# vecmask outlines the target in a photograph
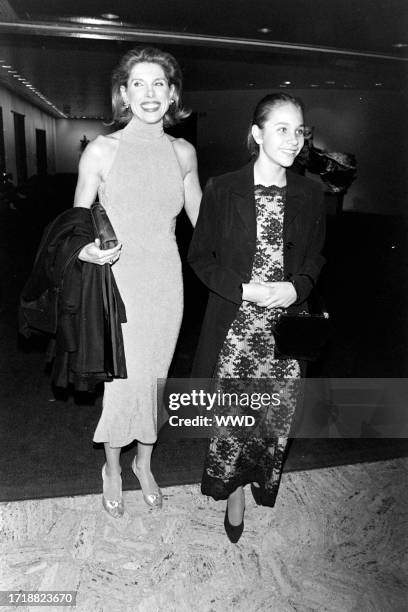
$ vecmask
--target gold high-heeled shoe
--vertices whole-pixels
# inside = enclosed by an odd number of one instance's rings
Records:
[[[155,508],[161,508],[163,503],[163,498],[162,493],[159,487],[154,493],[145,494],[142,488],[143,499],[148,506]],[[140,479],[137,472],[138,472],[136,464],[136,455],[132,462],[131,468],[134,474],[138,479],[141,487]]]
[[[102,499],[102,504],[105,510],[108,514],[114,518],[119,518],[123,516],[124,512],[124,504],[122,494],[122,482],[121,485],[121,489],[120,498],[117,500],[109,500],[103,492]],[[106,462],[102,468],[102,475],[103,483],[105,483],[106,475]]]

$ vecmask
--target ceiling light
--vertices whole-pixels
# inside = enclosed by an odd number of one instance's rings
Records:
[[[317,84],[310,84],[310,87],[317,88],[315,87],[319,87],[319,85]]]
[[[120,18],[117,14],[109,13],[104,13],[100,15],[105,19],[110,20],[116,20]]]
[[[376,88],[377,87],[379,87],[383,86],[383,83],[382,82],[379,82],[375,83]]]
[[[408,47],[408,43],[396,43],[392,45],[394,48],[404,48]]]
[[[265,34],[267,34],[271,32],[271,29],[267,27],[263,27],[258,29],[258,32]]]
[[[335,81],[328,81],[330,80],[324,82],[329,85],[334,85],[335,83]]]
[[[285,86],[286,85],[290,85],[291,83],[291,81],[284,81]]]
[[[15,78],[27,87],[33,93],[37,95],[40,100],[46,103],[50,106],[63,117],[67,116],[63,113],[53,104],[38,90],[32,85],[25,78],[21,77],[17,70],[12,69],[12,65],[0,64],[3,69],[4,69]],[[5,60],[0,60],[0,62],[3,61]]]

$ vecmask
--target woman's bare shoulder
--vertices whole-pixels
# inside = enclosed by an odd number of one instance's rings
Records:
[[[197,159],[196,152],[194,147],[191,143],[186,140],[182,138],[176,138],[169,136],[172,143],[178,159],[184,173],[185,174],[197,168]]]
[[[122,130],[117,131],[106,135],[99,135],[92,141],[87,145],[86,151],[97,156],[100,155],[102,156],[116,150],[120,139],[120,135]]]
[[[80,168],[86,172],[91,171],[95,171],[99,173],[102,178],[107,174],[107,171],[110,167],[117,151],[120,138],[120,134],[121,130],[107,135],[100,135],[88,144],[81,157],[80,164]]]
[[[183,138],[176,138],[169,135],[169,138],[173,144],[174,148],[178,151],[183,155],[193,157],[196,155],[195,149],[193,145],[189,142]]]

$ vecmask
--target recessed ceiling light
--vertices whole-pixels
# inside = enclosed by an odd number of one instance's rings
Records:
[[[392,45],[394,48],[404,48],[408,47],[408,43],[396,43]]]
[[[329,85],[334,85],[335,83],[335,81],[328,81],[330,80],[324,82]]]
[[[258,32],[265,34],[267,34],[271,32],[271,29],[267,27],[263,27],[258,29]]]
[[[6,69],[10,69],[11,67],[11,65],[2,65],[2,68]]]
[[[315,87],[319,87],[319,85],[317,84],[310,84],[310,87],[317,88]]]
[[[291,81],[284,81],[285,86],[286,85],[290,85],[291,83]]]
[[[255,85],[255,83],[251,83],[253,82],[249,83],[248,84],[249,87],[254,87]]]
[[[116,20],[120,18],[117,14],[109,13],[104,13],[100,15],[105,19],[110,20]]]
[[[375,82],[375,86],[379,87],[383,86],[383,83],[381,82],[377,82],[376,84]]]

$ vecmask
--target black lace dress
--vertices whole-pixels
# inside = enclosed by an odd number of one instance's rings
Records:
[[[296,407],[296,392],[294,391],[283,405],[268,408],[279,437],[224,435],[211,439],[206,458],[202,483],[202,493],[217,499],[226,499],[238,486],[257,481],[261,487],[262,505],[274,506],[278,491],[289,433]],[[274,359],[274,343],[273,328],[284,308],[266,309],[249,302],[243,301],[226,337],[217,362],[215,377],[219,379],[269,379],[297,381],[300,377],[299,361]],[[251,277],[251,281],[284,281],[283,264],[283,223],[286,192],[286,187],[256,185],[255,190],[257,225],[257,242]]]

